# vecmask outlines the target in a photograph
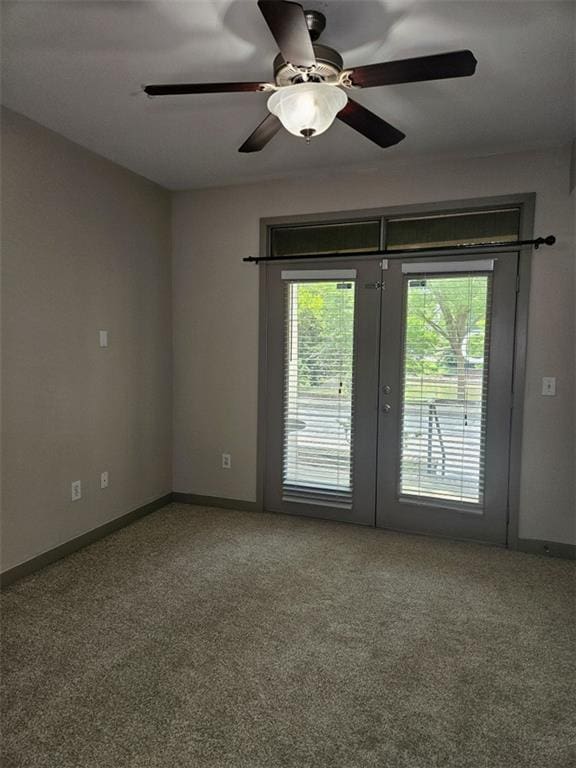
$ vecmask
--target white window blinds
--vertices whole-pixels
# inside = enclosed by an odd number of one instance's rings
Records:
[[[484,491],[487,381],[489,350],[489,324],[492,275],[475,271],[467,273],[453,269],[454,274],[423,273],[406,275],[401,450],[399,493],[401,497],[428,499],[482,507]]]
[[[348,506],[352,504],[354,323],[355,301],[355,271],[326,272],[321,280],[319,273],[283,272],[282,276],[285,281],[285,341],[283,468],[283,494],[285,499]]]

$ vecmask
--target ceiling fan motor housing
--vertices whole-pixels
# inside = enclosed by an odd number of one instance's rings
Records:
[[[321,82],[333,80],[338,77],[343,68],[343,59],[337,51],[329,47],[314,42],[313,47],[316,59],[316,63],[308,72],[308,80]],[[275,82],[279,86],[283,86],[295,84],[302,81],[302,71],[296,67],[286,62],[280,53],[275,58],[273,64]]]

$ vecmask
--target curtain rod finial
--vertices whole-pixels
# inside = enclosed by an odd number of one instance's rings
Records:
[[[551,246],[555,244],[556,240],[555,236],[550,235],[544,238],[542,237],[537,238],[534,242],[534,247],[536,251],[541,245],[546,245]]]

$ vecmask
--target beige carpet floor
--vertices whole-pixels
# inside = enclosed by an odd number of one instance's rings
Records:
[[[270,515],[172,505],[10,587],[2,595],[3,661],[3,768],[562,768],[574,765],[576,633],[574,623],[575,563],[474,545],[397,534],[343,524]]]

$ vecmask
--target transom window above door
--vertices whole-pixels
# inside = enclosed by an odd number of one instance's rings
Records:
[[[485,211],[478,211],[414,217],[391,218],[386,221],[386,248],[390,250],[398,249],[435,247],[442,248],[464,245],[481,245],[496,242],[512,242],[518,239],[520,226],[520,208],[510,208]]]
[[[275,226],[270,229],[268,255],[279,259],[303,255],[350,254],[371,254],[381,249],[392,250],[430,248],[448,248],[454,246],[514,242],[520,237],[520,207],[505,207],[482,210],[462,211],[430,215],[391,217],[377,217],[305,224]]]
[[[303,254],[348,253],[352,254],[369,253],[379,249],[381,236],[381,223],[379,219],[353,221],[296,226],[278,227],[271,230],[270,243],[271,255],[278,258]]]

